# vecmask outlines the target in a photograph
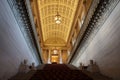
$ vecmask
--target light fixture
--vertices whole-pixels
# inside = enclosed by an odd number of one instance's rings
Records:
[[[61,22],[61,17],[57,11],[57,15],[55,17],[55,22],[56,24],[60,24]]]
[[[57,4],[57,14],[55,15],[55,19],[54,18],[56,24],[60,24],[61,23],[61,17],[58,11],[58,4]],[[59,2],[58,2],[59,3]]]
[[[55,55],[56,53],[57,55],[57,50],[56,49],[53,51]]]

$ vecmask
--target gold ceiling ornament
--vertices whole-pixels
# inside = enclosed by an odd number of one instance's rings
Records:
[[[61,22],[61,17],[59,13],[58,6],[58,4],[59,2],[57,4],[57,14],[56,14],[54,19],[56,24],[60,24]],[[58,0],[58,1],[59,1],[59,0]]]

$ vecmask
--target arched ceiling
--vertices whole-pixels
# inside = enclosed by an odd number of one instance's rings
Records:
[[[44,42],[48,44],[54,43],[54,42],[55,39],[59,39],[57,43],[59,42],[62,43],[66,44],[65,43],[67,42],[69,35],[71,29],[75,14],[78,3],[79,0],[37,0],[38,8],[39,15],[40,19],[41,27],[43,39]],[[61,18],[62,19],[60,24],[56,24],[54,19],[56,14],[57,14],[57,12],[60,14]],[[59,41],[60,40],[62,41]]]
[[[45,46],[54,47],[59,47],[59,46],[63,47],[67,44],[66,43],[63,39],[59,38],[56,38],[56,39],[53,37],[54,38],[50,38],[46,40],[44,44]],[[52,45],[51,46],[51,44],[52,44]]]

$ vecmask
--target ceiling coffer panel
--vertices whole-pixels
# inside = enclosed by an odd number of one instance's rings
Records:
[[[40,18],[41,28],[43,36],[43,41],[45,42],[47,40],[52,38],[53,39],[58,38],[65,41],[66,43],[71,29],[74,18],[75,13],[77,6],[79,0],[37,0]],[[60,24],[56,24],[54,19],[57,13],[58,12],[61,17],[61,22]]]

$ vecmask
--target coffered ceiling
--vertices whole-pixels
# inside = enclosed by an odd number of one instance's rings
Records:
[[[67,42],[70,32],[74,18],[76,10],[78,3],[79,0],[35,0],[37,1],[38,13],[39,13],[37,17],[39,17],[40,21],[39,19],[40,22],[39,22],[41,26],[42,37],[44,44],[44,45],[51,46],[65,46]],[[57,11],[61,17],[61,22],[60,24],[56,24],[54,19],[57,14]]]
[[[46,63],[49,63],[50,57],[48,59],[48,56],[52,56],[54,50],[57,50],[59,55],[62,54],[62,57],[63,63],[66,63],[70,54],[70,52],[73,48],[75,45],[76,40],[78,37],[79,31],[80,33],[82,29],[81,26],[82,25],[92,0],[30,0],[30,3],[32,12],[35,25],[37,33],[37,35],[39,39],[41,49],[42,53],[41,56],[43,57],[43,61]],[[60,23],[58,24],[56,23],[55,18],[59,13],[59,15]],[[83,30],[82,32],[84,32]]]

